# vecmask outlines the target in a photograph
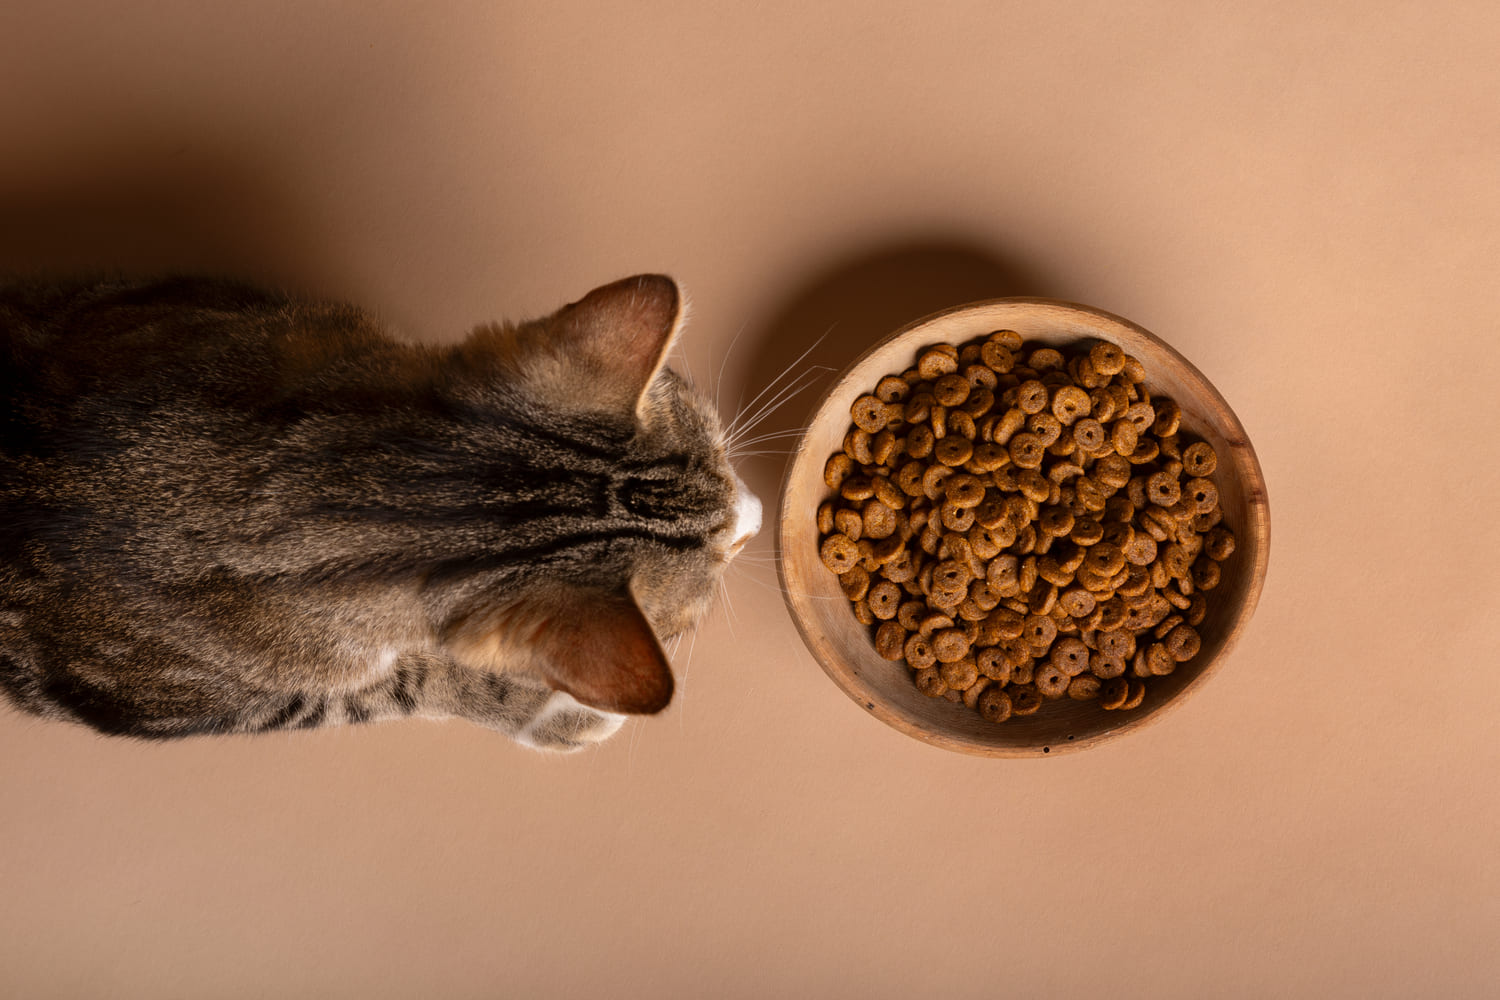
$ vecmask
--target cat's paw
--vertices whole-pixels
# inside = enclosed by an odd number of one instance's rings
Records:
[[[524,745],[539,750],[562,752],[572,752],[603,742],[618,731],[626,719],[625,715],[603,712],[583,705],[566,693],[554,692],[530,722],[516,734],[515,739]]]

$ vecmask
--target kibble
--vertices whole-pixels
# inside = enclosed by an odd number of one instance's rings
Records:
[[[824,463],[824,480],[832,495],[817,511],[821,555],[860,622],[870,627],[878,655],[908,665],[918,691],[963,705],[993,724],[1042,711],[1044,702],[1066,698],[1126,712],[1143,704],[1148,684],[1198,655],[1209,599],[1235,549],[1235,534],[1223,522],[1214,447],[1187,434],[1177,402],[1148,392],[1144,367],[1116,345],[1098,340],[1067,351],[1026,343],[1013,331],[998,331],[971,344],[926,347],[906,372],[887,375],[852,404],[843,447]]]

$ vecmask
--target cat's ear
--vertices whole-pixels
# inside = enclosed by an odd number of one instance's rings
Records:
[[[681,323],[684,305],[677,285],[671,278],[660,275],[640,275],[597,288],[581,300],[563,308],[557,315],[558,331],[572,359],[598,378],[595,390],[602,401],[617,407],[628,407],[639,413],[642,399],[663,365]]]
[[[628,592],[613,594],[576,590],[557,599],[549,614],[532,635],[532,651],[542,676],[556,690],[565,692],[584,705],[604,711],[626,714],[654,714],[668,706],[675,685],[664,651],[633,597]]]

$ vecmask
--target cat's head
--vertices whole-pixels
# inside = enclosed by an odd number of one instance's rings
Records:
[[[731,467],[718,414],[665,361],[684,322],[685,302],[675,282],[664,276],[644,275],[606,285],[544,319],[482,335],[471,344],[507,370],[507,381],[571,428],[571,439],[588,438],[576,428],[597,428],[598,459],[582,454],[580,476],[608,476],[608,509],[597,511],[597,531],[612,540],[591,562],[539,581],[534,595],[507,611],[507,628],[525,635],[530,643],[522,658],[553,687],[589,706],[610,712],[650,714],[667,706],[674,686],[662,642],[696,627],[712,605],[726,565],[761,527],[761,504]]]

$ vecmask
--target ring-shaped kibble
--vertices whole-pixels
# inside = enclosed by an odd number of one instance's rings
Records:
[[[1182,451],[1182,460],[1185,472],[1192,477],[1204,477],[1212,475],[1217,466],[1217,457],[1213,447],[1206,442],[1199,441],[1189,445]]]
[[[1186,623],[1197,628],[1201,624],[1206,614],[1207,604],[1205,596],[1201,592],[1193,594],[1188,607],[1185,612]]]
[[[1041,694],[1032,683],[1014,684],[1007,690],[1012,702],[1012,714],[1018,716],[1029,716],[1035,714],[1041,707],[1044,699]]]
[[[1072,427],[1072,436],[1078,448],[1086,454],[1092,454],[1096,452],[1102,447],[1105,440],[1105,431],[1099,421],[1089,416],[1076,421]]]
[[[1012,436],[1023,428],[1027,417],[1026,413],[1017,406],[1012,406],[1002,414],[992,433],[994,443],[1001,444],[1008,444]]]
[[[859,563],[860,555],[856,543],[844,534],[834,534],[825,539],[820,548],[820,556],[825,565],[836,574],[842,574],[851,570]]]
[[[962,409],[955,409],[948,412],[945,418],[946,436],[966,439],[971,443],[975,441],[977,436],[977,427],[973,417]]]
[[[826,485],[837,492],[852,473],[855,467],[852,458],[842,451],[832,454],[825,464],[824,477]]]
[[[1051,647],[1049,655],[1050,663],[1069,678],[1076,677],[1089,669],[1090,650],[1082,640],[1073,636],[1065,636],[1057,639]]]
[[[1144,437],[1155,422],[1156,416],[1154,408],[1152,404],[1143,400],[1132,404],[1124,410],[1123,418],[1134,425],[1139,435]]]
[[[845,452],[858,464],[867,466],[873,463],[872,443],[873,437],[870,433],[862,429],[855,427],[850,431],[845,440],[844,447]]]
[[[1039,373],[1061,369],[1065,366],[1065,360],[1061,352],[1053,348],[1044,346],[1033,349],[1027,357],[1027,366]]]
[[[927,607],[924,601],[917,599],[910,599],[902,602],[898,609],[897,620],[908,632],[917,633],[921,622],[927,613]]]
[[[1173,672],[1177,662],[1165,645],[1158,643],[1153,643],[1146,649],[1146,660],[1148,668],[1153,676],[1167,676]]]
[[[985,498],[986,487],[985,482],[972,474],[958,473],[948,478],[946,485],[945,499],[956,506],[964,508],[977,507]]]
[[[869,609],[867,602],[863,600],[852,603],[855,619],[862,625],[869,626],[874,626],[876,621]]]
[[[1012,596],[1020,592],[1019,579],[1019,559],[1014,555],[1004,554],[993,559],[986,568],[986,581],[995,591],[1003,596]]]
[[[1122,676],[1117,676],[1112,678],[1103,680],[1100,690],[1100,707],[1109,710],[1115,710],[1121,708],[1125,703],[1129,695],[1129,682]]]
[[[1125,365],[1125,353],[1116,345],[1106,341],[1100,341],[1091,346],[1088,356],[1090,362],[1095,371],[1104,376],[1112,376],[1119,373]]]
[[[1126,701],[1120,706],[1120,710],[1132,710],[1140,706],[1144,698],[1145,692],[1145,686],[1144,681],[1136,679],[1129,679],[1129,695]]]
[[[1149,438],[1140,438],[1133,452],[1126,456],[1131,465],[1142,465],[1153,461],[1159,456],[1159,446],[1157,442]]]
[[[1074,485],[1075,495],[1079,504],[1086,510],[1092,512],[1102,512],[1107,504],[1107,498],[1097,484],[1088,476],[1078,477]]]
[[[1184,622],[1184,615],[1180,614],[1171,614],[1151,630],[1151,634],[1159,640],[1163,639]]]
[[[1049,399],[1047,387],[1040,381],[1035,379],[1030,379],[1020,384],[1016,390],[1016,405],[1024,414],[1029,415],[1040,412],[1047,407]]]
[[[966,563],[960,560],[951,559],[938,562],[933,568],[933,586],[945,585],[966,587],[972,578],[972,574]]]
[[[1178,480],[1165,471],[1158,471],[1149,477],[1147,483],[1147,498],[1150,503],[1159,507],[1168,508],[1177,503],[1181,498],[1181,487]]]
[[[1110,434],[1110,446],[1114,453],[1122,457],[1127,457],[1133,454],[1140,444],[1140,435],[1137,426],[1129,420],[1123,418],[1117,420],[1111,425]]]
[[[972,363],[962,369],[962,373],[971,386],[971,398],[980,391],[987,391],[991,393],[993,403],[993,392],[998,384],[998,375],[992,368],[982,363]]]
[[[1012,703],[1010,695],[1003,689],[992,685],[979,696],[976,706],[982,718],[991,723],[999,724],[1008,720],[1012,713]]]
[[[1013,693],[1016,686],[1021,685],[1030,685],[1033,679],[1036,663],[1035,659],[1029,655],[1029,648],[1025,648],[1022,656],[1018,659],[1012,659],[1012,677],[1011,684]]]
[[[935,667],[927,667],[918,670],[914,677],[915,685],[922,694],[934,698],[942,697],[949,690]]]
[[[883,402],[888,404],[904,402],[910,394],[910,386],[904,379],[894,375],[889,375],[880,379],[876,386],[874,396]]]
[[[1031,415],[1027,422],[1028,431],[1039,438],[1044,447],[1049,447],[1058,440],[1062,430],[1062,423],[1049,412],[1043,411],[1038,413]]]
[[[1071,699],[1081,701],[1092,700],[1098,697],[1101,689],[1101,682],[1097,677],[1087,674],[1071,678],[1066,695]]]
[[[871,583],[869,572],[861,566],[856,565],[844,573],[839,575],[840,586],[846,598],[852,602],[864,599],[868,593]]]
[[[907,505],[909,496],[888,476],[881,475],[873,477],[874,499],[894,510],[903,510]]]
[[[1015,476],[1015,484],[1022,497],[1031,503],[1039,505],[1050,500],[1052,492],[1052,484],[1040,473],[1039,469],[1019,469]]]
[[[1040,579],[1056,587],[1066,587],[1073,582],[1073,572],[1067,569],[1055,558],[1049,555],[1043,555],[1037,561],[1037,574]]]
[[[918,356],[917,370],[923,379],[929,381],[935,381],[942,376],[956,372],[958,368],[956,352],[951,355],[940,349],[940,345],[925,351]]]
[[[936,608],[947,610],[955,610],[967,598],[967,587],[960,585],[956,586],[948,585],[934,585],[927,596],[930,604]]]
[[[1002,685],[1011,681],[1012,667],[1003,650],[997,646],[993,646],[981,649],[976,657],[976,665],[979,672],[984,676]]]
[[[863,536],[872,540],[886,539],[896,532],[897,525],[896,511],[876,498],[872,498],[863,505]]]
[[[881,573],[889,580],[896,583],[904,583],[914,580],[917,575],[918,570],[914,555],[910,551],[904,549],[881,567]]]
[[[1179,580],[1190,574],[1191,560],[1183,546],[1175,542],[1166,545],[1161,554],[1161,562],[1169,576]]]
[[[1183,495],[1192,506],[1194,514],[1206,514],[1219,506],[1219,498],[1217,488],[1211,480],[1203,477],[1195,477],[1190,479],[1184,484]]]
[[[1117,597],[1113,597],[1101,602],[1102,614],[1096,627],[1101,631],[1107,631],[1125,627],[1130,611],[1123,600]]]
[[[1114,490],[1124,489],[1130,481],[1132,474],[1132,466],[1125,457],[1117,453],[1111,453],[1099,459],[1093,467],[1091,474],[1097,482]]]
[[[1080,516],[1075,519],[1073,527],[1068,536],[1071,541],[1080,546],[1087,547],[1095,545],[1103,539],[1103,526],[1096,518],[1089,516]]]
[[[1168,438],[1177,433],[1180,426],[1181,416],[1181,408],[1175,401],[1168,399],[1161,399],[1152,402],[1157,414],[1150,430],[1159,438]]]
[[[888,463],[895,451],[897,440],[895,434],[887,428],[875,434],[871,441],[870,449],[873,465],[884,466]]]
[[[932,646],[938,661],[944,663],[956,662],[969,654],[971,645],[963,630],[955,628],[948,628],[933,632],[931,638]]]
[[[1123,676],[1127,668],[1126,661],[1122,658],[1110,656],[1096,650],[1090,657],[1090,672],[1102,680],[1108,680]]]
[[[1210,559],[1200,558],[1194,564],[1192,575],[1195,586],[1198,590],[1208,591],[1217,587],[1221,579],[1221,572],[1219,563]]]
[[[879,620],[888,621],[895,618],[902,600],[904,593],[898,585],[887,580],[883,580],[870,586],[866,599],[874,616]]]
[[[1145,531],[1135,532],[1130,544],[1123,550],[1126,561],[1134,566],[1141,567],[1149,566],[1155,559],[1157,554],[1157,544],[1155,539]]]
[[[1214,561],[1221,562],[1229,558],[1235,550],[1235,539],[1233,534],[1229,529],[1217,526],[1212,528],[1207,532],[1204,542],[1204,552]]]
[[[991,389],[980,386],[976,386],[971,392],[967,400],[962,404],[960,411],[965,413],[977,422],[992,410],[996,401],[995,394]],[[979,366],[975,366],[970,370],[990,371]]]
[[[986,616],[998,606],[1001,598],[982,578],[971,582],[969,590],[970,599]]]
[[[1033,682],[1038,692],[1045,698],[1049,700],[1057,700],[1065,695],[1070,679],[1049,661],[1039,665],[1034,674]]]
[[[1059,590],[1056,584],[1049,583],[1045,586],[1039,586],[1031,592],[1028,609],[1032,614],[1040,616],[1050,616],[1056,604],[1056,600]]]
[[[973,445],[971,441],[963,437],[947,436],[936,442],[934,449],[934,454],[938,461],[947,466],[952,467],[962,466],[969,460],[973,453]]]
[[[1069,616],[1075,619],[1084,619],[1092,613],[1097,605],[1096,597],[1090,591],[1080,586],[1072,586],[1064,590],[1059,596],[1058,602]]]
[[[863,518],[858,511],[847,508],[837,508],[834,514],[835,529],[840,533],[849,537],[851,541],[858,542],[863,536]]]
[[[1015,365],[1014,357],[1011,350],[997,340],[992,339],[985,342],[980,349],[980,359],[985,366],[1000,374],[1005,374],[1011,371]]]
[[[1108,386],[1089,391],[1090,408],[1089,415],[1102,424],[1109,423],[1116,414],[1116,406],[1114,397],[1108,390]]]
[[[1073,529],[1075,522],[1075,516],[1068,508],[1061,506],[1048,506],[1042,510],[1038,522],[1043,532],[1053,537],[1058,538],[1068,536]]]
[[[929,640],[937,631],[954,627],[954,620],[948,615],[940,611],[936,611],[927,615],[920,623],[918,627],[918,633]]]
[[[936,663],[936,655],[928,638],[914,634],[909,636],[904,646],[904,654],[907,661],[910,666],[919,670],[931,667]]]
[[[904,420],[915,427],[924,423],[930,418],[931,408],[936,404],[931,391],[916,392],[907,400],[903,409]]]
[[[966,533],[975,522],[974,508],[961,508],[949,501],[944,501],[940,509],[940,516],[941,524],[950,531],[960,533]]]
[[[856,426],[872,435],[888,426],[887,403],[874,395],[862,395],[855,400],[851,407],[851,415]]]
[[[1123,660],[1128,659],[1133,653],[1134,640],[1131,634],[1125,630],[1119,628],[1097,632],[1095,639],[1095,644],[1097,649],[1102,655]]]
[[[1092,409],[1092,402],[1088,393],[1075,385],[1064,385],[1056,388],[1051,399],[1051,414],[1064,426],[1071,426],[1078,420],[1089,416]]]
[[[1140,527],[1151,537],[1160,544],[1166,542],[1171,538],[1175,537],[1175,521],[1166,511],[1158,507],[1152,507],[1142,511],[1139,517]]]
[[[1011,437],[1008,448],[1013,464],[1021,469],[1036,469],[1041,465],[1045,455],[1045,446],[1036,435],[1028,433],[1019,433]]]
[[[874,487],[870,477],[860,475],[848,477],[840,489],[840,495],[847,500],[859,502],[869,499],[874,495]]]
[[[1006,447],[989,442],[984,442],[975,446],[970,461],[975,468],[982,472],[989,472],[999,468],[1010,461],[1008,450]]]
[[[936,440],[942,440],[947,434],[947,420],[948,408],[935,403],[932,408],[928,424]]]
[[[1023,637],[1029,646],[1036,651],[1039,655],[1049,649],[1057,635],[1057,625],[1050,617],[1043,615],[1031,614],[1026,616],[1024,623]]]
[[[973,685],[978,679],[978,671],[973,657],[966,656],[956,661],[944,663],[938,668],[940,676],[950,689],[957,690],[965,690]]]
[[[905,464],[898,470],[893,478],[896,486],[907,496],[913,498],[924,496],[923,484],[922,480],[926,467],[918,461],[912,461]]]
[[[906,632],[898,622],[888,620],[883,622],[877,629],[874,642],[877,653],[884,659],[894,661],[902,659],[904,655]]]
[[[971,386],[967,378],[956,371],[940,377],[934,381],[932,391],[935,401],[941,405],[951,407],[957,407],[967,400],[971,390]]]
[[[924,470],[922,480],[923,495],[928,499],[935,501],[944,495],[946,480],[954,474],[954,468],[939,463],[931,466]]]
[[[832,501],[825,501],[818,506],[816,521],[816,526],[820,536],[828,535],[834,531],[834,513],[835,509]]]
[[[976,523],[968,530],[968,537],[971,548],[975,556],[982,560],[989,560],[998,555],[1005,545],[995,531],[980,524]]]

